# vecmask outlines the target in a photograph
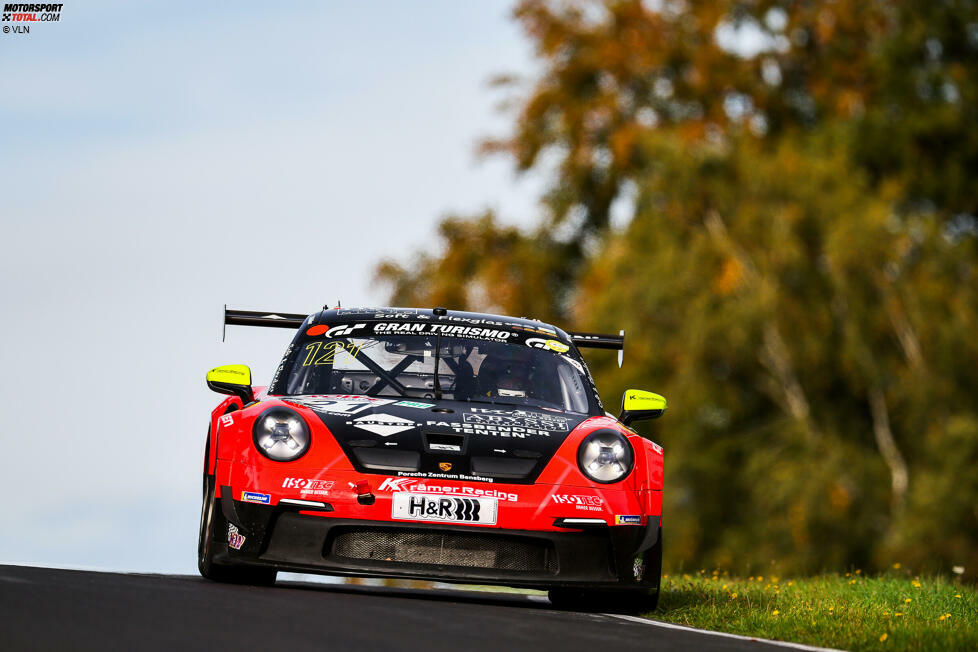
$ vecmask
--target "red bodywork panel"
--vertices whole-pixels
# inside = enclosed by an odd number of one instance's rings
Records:
[[[569,531],[553,524],[557,518],[599,518],[614,527],[618,516],[639,516],[644,526],[649,516],[662,517],[663,448],[635,434],[615,419],[603,416],[586,419],[571,431],[533,484],[514,484],[400,476],[357,471],[329,431],[310,408],[287,404],[304,418],[311,431],[310,450],[294,462],[276,462],[260,454],[253,443],[252,428],[257,415],[273,405],[287,405],[273,397],[242,408],[239,398],[229,397],[212,412],[206,467],[208,474],[215,474],[219,495],[221,486],[231,486],[234,500],[242,500],[242,491],[269,495],[268,504],[274,505],[284,498],[326,502],[333,507],[333,512],[302,512],[330,517],[398,522],[392,518],[392,496],[399,491],[469,497],[497,497],[499,512],[495,524],[467,524],[472,527],[524,530]],[[627,437],[635,453],[634,469],[623,481],[601,485],[584,476],[577,464],[577,450],[582,439],[598,428],[615,429]],[[356,497],[366,488],[375,496],[374,504],[361,504]],[[256,397],[263,398],[265,387],[254,387]]]

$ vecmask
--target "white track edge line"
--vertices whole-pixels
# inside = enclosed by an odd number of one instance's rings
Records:
[[[844,652],[837,649],[811,646],[802,644],[747,636],[697,628],[633,616],[618,614],[601,614],[610,617],[648,625],[691,632],[740,640],[763,643],[812,652]]]

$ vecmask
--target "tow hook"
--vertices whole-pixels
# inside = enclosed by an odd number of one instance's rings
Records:
[[[371,492],[369,482],[365,480],[361,480],[354,483],[350,481],[349,485],[357,494],[357,500],[360,505],[372,505],[375,501],[375,497]]]

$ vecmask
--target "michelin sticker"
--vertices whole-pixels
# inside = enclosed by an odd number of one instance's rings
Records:
[[[264,504],[270,504],[270,495],[256,492],[242,491],[241,494],[241,500],[245,502]]]

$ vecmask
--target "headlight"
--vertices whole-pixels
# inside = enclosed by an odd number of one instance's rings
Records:
[[[283,462],[298,459],[308,450],[311,439],[308,427],[302,418],[294,411],[285,407],[273,407],[266,410],[256,419],[253,429],[253,437],[256,448],[264,455],[270,459]]]
[[[611,429],[601,429],[590,434],[581,443],[578,453],[578,459],[579,467],[586,476],[598,483],[611,483],[619,481],[628,475],[633,466],[634,458],[632,447],[623,435]]]

